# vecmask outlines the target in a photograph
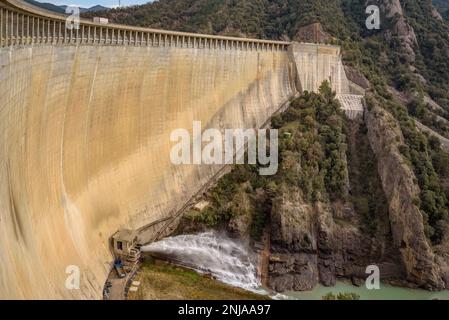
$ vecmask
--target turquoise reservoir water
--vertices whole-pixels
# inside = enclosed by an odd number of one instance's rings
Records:
[[[430,300],[434,299],[449,300],[449,291],[434,292],[418,289],[412,289],[397,287],[385,284],[381,284],[381,288],[378,290],[368,290],[365,286],[357,287],[345,282],[337,282],[336,286],[332,287],[317,286],[314,290],[306,292],[287,292],[283,294],[289,299],[310,300],[321,300],[323,296],[330,292],[335,294],[347,292],[352,292],[358,294],[361,300]]]

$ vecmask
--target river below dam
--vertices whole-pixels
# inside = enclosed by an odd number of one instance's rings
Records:
[[[361,300],[423,300],[438,299],[449,300],[449,291],[433,292],[424,290],[396,287],[386,284],[381,284],[380,290],[369,290],[364,286],[357,287],[345,281],[338,281],[334,287],[326,287],[319,285],[310,291],[298,292],[287,292],[280,294],[275,293],[261,286],[261,282],[257,274],[256,257],[248,244],[238,239],[233,239],[221,233],[212,231],[189,235],[182,235],[166,238],[146,246],[142,247],[142,251],[147,252],[152,255],[166,259],[176,264],[193,269],[202,274],[209,274],[219,281],[233,286],[242,288],[256,293],[268,295],[275,299],[319,300],[330,291],[335,294],[349,292],[358,294]]]
[[[288,298],[286,299],[313,300],[321,300],[323,296],[330,292],[334,294],[343,293],[355,293],[359,295],[361,300],[430,300],[434,299],[449,300],[449,291],[431,292],[426,290],[397,287],[382,283],[379,290],[369,290],[364,286],[357,287],[349,283],[342,281],[338,281],[334,287],[326,287],[319,285],[311,291],[299,292],[287,292],[283,294]]]

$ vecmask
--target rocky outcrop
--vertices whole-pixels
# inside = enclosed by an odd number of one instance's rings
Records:
[[[243,238],[249,236],[252,219],[252,214],[254,210],[254,207],[248,194],[242,190],[240,190],[234,197],[230,210],[233,214],[227,226],[229,231],[236,236]],[[240,187],[243,188],[251,188],[250,183],[247,182]]]
[[[331,38],[330,35],[325,32],[322,27],[321,23],[317,22],[309,25],[305,26],[299,28],[297,33],[296,34],[293,38],[294,41],[302,42],[315,43],[324,43],[328,42]]]
[[[282,194],[274,201],[271,216],[271,252],[269,270],[269,286],[279,292],[293,290],[298,291],[311,290],[319,283],[329,287],[335,285],[337,278],[342,277],[349,278],[358,283],[366,277],[365,271],[367,266],[374,263],[380,266],[384,279],[400,276],[401,271],[394,262],[383,259],[383,255],[379,253],[384,245],[381,240],[373,238],[367,235],[358,227],[360,224],[351,206],[347,205],[335,204],[331,206],[321,203],[313,205],[305,203],[301,198],[298,190],[290,191]]]
[[[432,17],[433,17],[438,20],[442,21],[444,20],[443,18],[436,8],[432,6],[431,9],[431,13]]]
[[[447,287],[449,276],[449,256],[448,251],[449,235],[438,248],[432,248],[428,242],[424,230],[423,216],[416,204],[420,194],[416,178],[409,164],[400,153],[399,147],[404,144],[404,138],[399,125],[393,116],[379,106],[370,104],[371,107],[365,116],[366,128],[363,132],[363,140],[376,158],[373,171],[379,174],[377,190],[386,198],[375,198],[386,203],[384,213],[378,212],[369,219],[375,219],[375,229],[366,233],[366,217],[354,209],[351,199],[332,202],[319,202],[312,204],[303,200],[299,189],[280,188],[280,192],[273,202],[271,217],[271,253],[269,269],[269,285],[277,291],[300,290],[310,290],[320,283],[326,286],[333,286],[338,278],[347,278],[352,280],[354,284],[360,285],[366,276],[365,271],[369,265],[377,265],[380,269],[381,280],[409,286],[437,290]],[[355,157],[352,148],[351,172],[359,170],[358,175],[365,174],[354,162],[354,156],[360,163],[364,158]],[[361,142],[361,136],[349,134],[349,147]],[[357,132],[358,128],[354,122],[352,131]],[[350,193],[352,197],[357,197],[358,193]],[[358,179],[350,182],[357,183]]]
[[[369,88],[370,84],[366,77],[364,76],[354,68],[345,65],[344,68],[348,80],[364,89],[365,90]]]
[[[405,52],[408,57],[409,61],[412,62],[415,60],[415,53],[414,49],[418,44],[416,35],[413,28],[408,24],[405,17],[399,0],[382,0],[380,6],[383,13],[388,22],[391,26],[385,29],[384,33],[387,40],[390,40],[394,37],[398,37]]]
[[[271,245],[272,253],[270,257],[270,261],[269,270],[270,274],[269,285],[278,292],[289,290],[303,291],[313,289],[318,283],[318,279],[317,234],[315,216],[315,211],[311,206],[303,203],[300,199],[299,191],[297,190],[279,196],[273,203],[271,219]]]
[[[406,279],[420,287],[431,289],[441,289],[446,286],[442,278],[442,272],[428,243],[424,232],[423,217],[419,209],[415,204],[420,192],[413,171],[403,158],[398,148],[405,142],[398,124],[391,114],[377,106],[373,106],[371,110],[366,113],[366,120],[370,144],[378,160],[378,170],[382,183],[384,191],[388,199],[390,224],[394,246],[399,249],[402,264],[406,273]]]

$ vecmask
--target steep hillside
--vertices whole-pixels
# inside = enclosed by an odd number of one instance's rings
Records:
[[[337,279],[342,277],[350,279],[357,284],[364,278],[366,266],[374,263],[380,267],[383,280],[403,285],[437,289],[447,288],[449,277],[447,220],[442,219],[440,223],[447,229],[442,234],[446,239],[439,241],[439,246],[433,246],[428,236],[430,223],[422,224],[424,211],[419,208],[419,189],[415,175],[407,159],[401,155],[401,150],[407,147],[398,121],[388,112],[380,107],[374,97],[369,97],[369,106],[364,121],[350,121],[346,119],[328,86],[324,83],[319,94],[305,94],[292,102],[291,106],[284,114],[272,118],[272,127],[280,129],[280,169],[276,175],[262,178],[257,174],[256,166],[238,166],[206,194],[207,206],[202,211],[191,210],[184,217],[178,232],[186,233],[213,228],[224,229],[234,235],[259,241],[265,232],[269,232],[271,241],[268,275],[268,284],[276,291],[295,290],[311,290],[319,283],[329,286],[335,284]]]
[[[66,14],[66,9],[69,5],[55,5],[51,3],[39,1],[31,0],[24,0],[24,1],[29,3],[40,8],[41,8],[61,14]],[[101,11],[106,11],[110,9],[108,8],[100,5],[96,5],[91,7],[87,8],[80,7],[79,9],[81,13],[85,13]]]
[[[116,22],[135,25],[161,28],[175,30],[217,34],[242,35],[259,38],[280,39],[292,39],[300,27],[315,22],[322,22],[337,34],[349,36],[348,30],[345,26],[347,22],[340,7],[340,1],[326,1],[322,0],[310,1],[282,0],[161,0],[143,5],[126,8],[113,9],[104,15]]]
[[[435,7],[439,12],[445,19],[449,20],[449,1],[447,0],[432,0],[432,2]]]

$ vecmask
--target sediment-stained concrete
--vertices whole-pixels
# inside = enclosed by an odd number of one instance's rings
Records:
[[[322,83],[326,80],[330,82],[334,91],[338,94],[350,94],[349,82],[347,78],[341,58],[340,46],[320,45],[305,43],[293,43],[289,48],[289,53],[295,62],[300,85],[302,91],[317,92]]]
[[[191,129],[193,120],[201,120],[205,127],[232,128],[259,127],[280,106],[296,93],[294,67],[286,51],[273,52],[155,47],[124,47],[77,45],[36,45],[0,49],[0,261],[0,298],[101,298],[102,289],[112,258],[107,240],[120,227],[137,228],[173,213],[218,170],[220,166],[171,165],[169,155],[171,146],[170,133],[175,128]],[[81,289],[66,289],[66,268],[70,265],[79,266],[81,273]]]
[[[347,117],[350,119],[363,118],[364,108],[363,104],[363,100],[364,96],[363,95],[353,94],[337,94],[336,97],[340,103],[342,108],[345,112]]]

